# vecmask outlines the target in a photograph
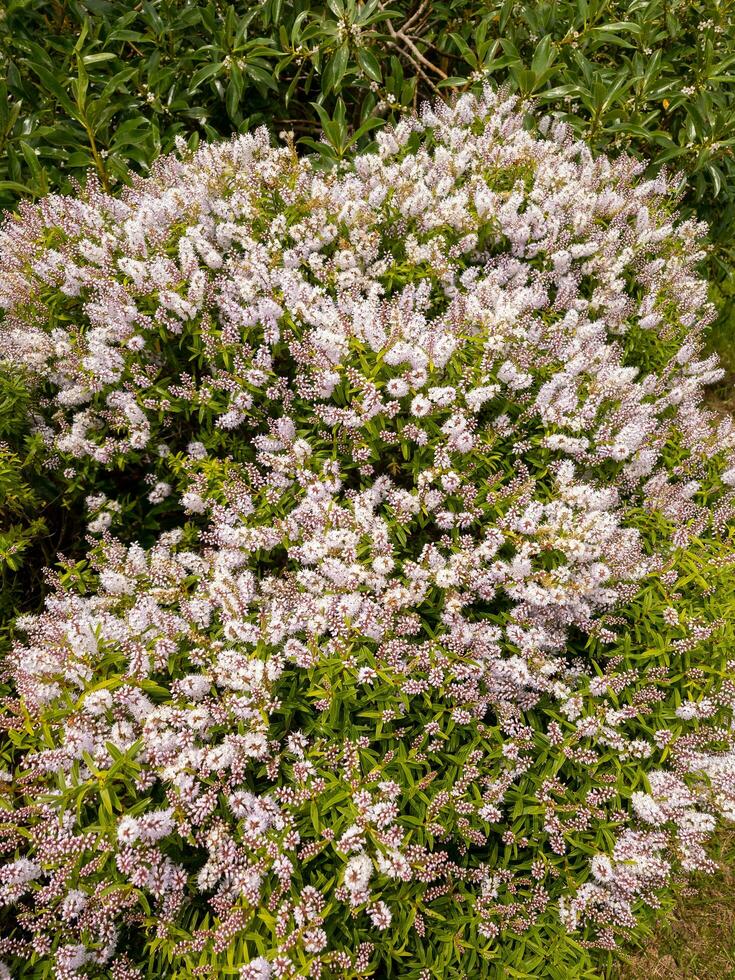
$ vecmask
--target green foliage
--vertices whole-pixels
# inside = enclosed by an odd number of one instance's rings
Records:
[[[21,375],[7,367],[0,369],[0,630],[15,614],[18,605],[23,599],[21,584],[17,573],[36,546],[40,545],[47,533],[46,521],[42,515],[44,496],[47,500],[53,491],[50,481],[44,480],[40,466],[40,438],[31,436],[29,422],[30,400],[28,390]]]

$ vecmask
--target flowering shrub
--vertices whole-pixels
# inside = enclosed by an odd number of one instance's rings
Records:
[[[713,359],[699,359],[701,331],[711,317],[704,284],[693,273],[701,226],[676,220],[665,176],[640,184],[636,161],[596,159],[547,118],[532,135],[514,101],[487,89],[378,133],[379,150],[322,175],[262,132],[161,161],[118,200],[91,186],[82,198],[50,197],[8,219],[2,233],[2,353],[37,376],[38,418],[52,465],[93,489],[111,471],[144,491],[132,517],[107,493],[89,493],[89,566],[67,566],[40,616],[27,616],[9,664],[15,690],[6,721],[17,765],[12,803],[6,804],[0,894],[10,910],[0,952],[37,976],[350,977],[591,976],[593,950],[609,949],[646,904],[655,906],[676,874],[710,866],[704,845],[718,815],[735,818],[732,661],[733,549],[728,530],[735,496],[735,428],[702,407],[702,386],[719,376]]]

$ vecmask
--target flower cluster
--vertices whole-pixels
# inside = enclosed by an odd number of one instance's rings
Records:
[[[710,867],[704,845],[718,815],[735,816],[734,688],[727,680],[734,551],[727,532],[735,501],[735,427],[705,410],[701,389],[719,375],[713,359],[701,356],[701,333],[711,316],[704,283],[694,275],[702,227],[676,221],[666,178],[641,183],[635,161],[596,159],[547,118],[529,132],[522,105],[490,90],[406,119],[378,136],[378,148],[325,175],[261,132],[158,163],[152,176],[113,199],[92,184],[79,198],[49,197],[7,221],[0,236],[1,353],[35,373],[49,464],[84,474],[125,473],[158,517],[158,533],[120,521],[121,503],[98,491],[87,497],[94,589],[80,595],[71,572],[60,576],[42,614],[25,618],[9,665],[16,691],[7,722],[17,752],[17,800],[0,831],[8,861],[0,873],[0,894],[18,922],[0,955],[53,963],[59,980],[109,971],[119,979],[174,962],[192,976],[218,976],[224,962],[248,979],[383,975],[389,962],[406,977],[444,976],[453,958],[475,976],[520,954],[524,935],[578,933],[585,945],[609,948],[678,871]]]

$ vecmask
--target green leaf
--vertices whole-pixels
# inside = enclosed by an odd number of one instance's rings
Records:
[[[189,90],[193,92],[206,80],[214,76],[221,74],[223,70],[223,66],[222,62],[213,62],[199,68],[192,76],[189,83]]]
[[[52,94],[65,111],[74,118],[77,118],[77,108],[56,78],[48,69],[37,63],[29,62],[29,66],[33,73],[37,75],[49,93]]]
[[[379,63],[377,58],[368,48],[362,48],[357,51],[357,58],[358,62],[365,73],[369,78],[377,82],[382,82],[382,75]]]
[[[329,59],[322,74],[321,84],[322,86],[322,92],[326,95],[334,91],[339,91],[340,86],[346,70],[349,56],[349,49],[346,44],[342,44],[336,49],[334,53]]]

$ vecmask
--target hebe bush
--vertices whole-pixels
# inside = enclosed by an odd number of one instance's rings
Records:
[[[379,149],[323,175],[298,156],[288,138],[275,150],[264,131],[161,160],[117,200],[92,183],[76,198],[49,197],[7,219],[0,241],[4,355],[35,373],[38,419],[52,466],[93,488],[112,469],[148,495],[135,513],[99,491],[89,496],[89,564],[65,567],[41,615],[26,617],[9,665],[17,696],[5,705],[16,768],[13,796],[4,804],[2,898],[9,907],[0,952],[22,976],[405,977],[596,976],[595,960],[687,871],[710,867],[705,847],[718,815],[735,816],[732,661],[735,428],[703,407],[702,388],[719,375],[713,358],[700,358],[701,332],[711,316],[704,283],[694,275],[702,226],[678,220],[666,176],[641,183],[639,162],[596,158],[547,117],[530,133],[515,99],[488,91],[424,111],[377,135]]]
[[[19,199],[71,188],[92,169],[106,190],[128,182],[129,169],[145,174],[161,152],[170,152],[178,136],[191,146],[267,125],[272,135],[291,127],[301,152],[318,152],[321,166],[371,145],[375,128],[440,93],[462,92],[488,78],[534,98],[541,110],[565,121],[595,151],[626,151],[649,161],[648,176],[668,164],[687,178],[680,207],[710,224],[707,269],[721,316],[709,344],[721,353],[728,375],[718,387],[716,396],[729,403],[735,361],[731,353],[735,200],[733,57],[728,45],[734,26],[732,3],[721,0],[556,0],[552,3],[535,0],[445,0],[441,3],[367,0],[269,0],[253,3],[200,0],[149,0],[134,4],[120,0],[5,0],[0,15],[0,207],[16,208]],[[32,479],[35,503],[0,514],[0,522],[13,528],[0,542],[0,563],[14,577],[9,606],[21,595],[23,611],[35,610],[43,585],[37,570],[54,562],[57,551],[73,554],[79,525],[76,489],[57,470],[53,485],[37,472],[21,409],[4,459],[7,482],[17,488]],[[17,400],[19,377],[0,374],[0,410]],[[125,486],[108,486],[126,511]],[[0,609],[0,647],[10,618]]]

